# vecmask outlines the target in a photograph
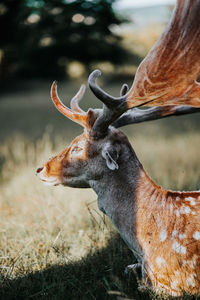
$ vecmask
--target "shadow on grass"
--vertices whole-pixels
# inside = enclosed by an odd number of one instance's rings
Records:
[[[68,263],[65,265],[54,265],[44,270],[28,274],[22,277],[15,279],[1,278],[0,294],[0,298],[5,300],[10,299],[74,299],[102,299],[151,299],[147,293],[140,293],[137,289],[137,283],[136,279],[133,275],[129,276],[124,275],[124,268],[129,264],[133,263],[134,257],[118,235],[109,240],[107,247],[97,251],[93,254],[89,254],[84,258],[76,262]]]
[[[92,299],[103,300],[109,299],[110,300],[135,300],[140,299],[145,300],[180,299],[185,300],[200,299],[196,296],[192,297],[187,295],[177,298],[158,295],[150,291],[141,292],[136,288],[138,287],[135,275],[125,275],[124,270],[127,265],[134,262],[134,258],[131,251],[127,247],[118,235],[109,240],[107,247],[97,251],[76,262],[68,263],[64,265],[54,265],[44,270],[39,271],[14,279],[10,279],[5,277],[1,277],[0,288],[0,299],[5,300],[15,299],[19,300],[30,299],[49,299],[62,300],[75,299],[88,300]]]

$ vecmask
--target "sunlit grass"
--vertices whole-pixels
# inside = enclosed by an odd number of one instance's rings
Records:
[[[1,193],[0,197],[1,227],[1,252],[0,257],[3,257],[3,273],[14,276],[20,273],[23,266],[23,271],[37,270],[45,267],[50,264],[62,263],[72,260],[76,260],[85,255],[94,248],[102,247],[106,245],[106,237],[109,231],[107,227],[104,223],[104,218],[96,209],[95,196],[93,190],[82,190],[59,187],[51,188],[45,186],[35,177],[35,171],[37,166],[56,151],[46,134],[43,138],[33,143],[19,136],[14,139],[6,141],[0,148],[0,154],[4,161],[1,172]],[[64,147],[59,141],[56,148],[60,149]],[[65,254],[60,252],[59,247],[65,249]],[[104,228],[97,233],[96,228]]]
[[[200,159],[199,154],[200,136],[197,132],[185,135],[183,134],[170,137],[155,136],[146,138],[141,137],[137,138],[135,148],[137,153],[139,154],[145,168],[154,181],[166,189],[181,190],[200,190]]]

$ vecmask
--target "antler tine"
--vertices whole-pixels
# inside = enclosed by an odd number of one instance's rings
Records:
[[[70,106],[73,111],[79,113],[84,113],[84,111],[80,108],[78,104],[79,104],[79,102],[83,97],[85,93],[86,87],[83,83],[80,88],[76,95],[73,97],[70,103]]]
[[[129,88],[127,84],[123,84],[121,89],[120,92],[120,96],[122,96],[126,95],[127,91],[128,93]]]
[[[101,100],[104,104],[103,108],[99,116],[95,122],[91,135],[98,137],[104,136],[106,133],[109,125],[113,122],[122,114],[127,110],[126,94],[128,87],[127,85],[123,85],[123,86],[121,90],[121,96],[119,97],[114,97],[108,94],[99,87],[96,82],[97,78],[102,74],[99,70],[94,70],[90,75],[88,79],[89,86],[90,88],[93,92],[96,97]]]
[[[51,98],[55,106],[58,110],[60,112],[65,116],[75,122],[79,124],[84,127],[87,127],[86,114],[84,113],[78,113],[74,112],[64,105],[60,99],[57,93],[57,86],[56,81],[54,81],[51,87]],[[80,93],[80,90],[79,91]]]
[[[73,114],[73,112],[63,104],[59,97],[57,93],[57,85],[56,81],[54,81],[51,87],[51,98],[56,108],[65,116],[73,120],[74,119]]]
[[[119,128],[127,125],[132,124],[155,120],[167,117],[175,116],[179,116],[194,113],[200,113],[200,108],[196,108],[191,106],[165,106],[161,107],[154,107],[142,110],[137,108],[133,108],[126,112],[118,119],[111,125],[115,127],[115,128]]]
[[[109,108],[115,108],[117,104],[118,107],[126,107],[126,95],[124,95],[120,97],[114,97],[110,95],[104,91],[98,86],[96,82],[97,78],[101,75],[101,71],[99,70],[95,70],[89,75],[88,82],[90,88],[93,92],[95,96],[99,99]]]
[[[123,84],[123,85],[120,92],[121,97],[114,97],[110,95],[105,92],[98,86],[96,82],[97,78],[102,74],[99,70],[94,70],[90,75],[88,79],[89,86],[97,98],[101,100],[104,104],[103,109],[95,122],[91,135],[98,137],[104,136],[105,135],[109,125],[111,124],[127,110],[129,109],[127,104],[128,86],[127,84]],[[149,100],[145,102],[145,104],[149,104],[148,103],[153,100]],[[144,103],[140,104],[136,106],[139,106],[144,105]]]

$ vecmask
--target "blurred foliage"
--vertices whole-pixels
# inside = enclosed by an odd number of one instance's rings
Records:
[[[68,64],[74,60],[84,63],[89,70],[91,63],[108,60],[114,63],[119,63],[124,56],[125,52],[120,43],[120,37],[114,34],[111,30],[113,24],[118,25],[126,20],[121,18],[113,12],[112,5],[116,0],[50,0],[4,0],[0,5],[0,45],[0,79],[3,80],[13,77],[50,77],[53,75],[59,77],[65,76]]]

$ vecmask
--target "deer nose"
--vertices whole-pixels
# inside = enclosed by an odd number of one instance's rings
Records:
[[[38,169],[37,167],[36,173],[40,173],[43,169],[43,167],[39,167]]]

